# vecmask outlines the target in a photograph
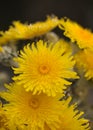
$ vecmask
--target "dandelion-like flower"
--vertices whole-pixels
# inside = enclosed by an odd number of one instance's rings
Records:
[[[81,118],[81,116],[83,113],[76,110],[76,104],[72,105],[69,106],[71,99],[71,97],[70,97],[66,100],[59,101],[60,97],[60,96],[55,97],[47,96],[46,94],[42,93],[38,95],[32,95],[32,93],[31,91],[27,92],[23,87],[17,84],[17,82],[6,86],[9,89],[5,92],[1,93],[2,98],[4,98],[7,102],[8,100],[7,104],[4,105],[3,108],[6,112],[9,122],[9,126],[10,130],[15,130],[18,128],[21,130],[61,130],[89,130],[89,127],[88,120]]]
[[[32,93],[31,91],[27,92],[24,88],[16,83],[12,83],[14,84],[7,85],[8,91],[1,93],[1,95],[5,100],[9,102],[9,105],[8,103],[4,105],[3,109],[5,110],[9,121],[9,124],[10,128],[14,128],[12,129],[15,130],[16,127],[20,127],[23,130],[24,128],[28,130],[44,130],[44,125],[47,124],[53,130],[55,130],[57,126],[60,121],[59,118],[62,112],[62,108],[61,108],[63,103],[59,101],[59,97],[50,97],[45,94],[42,93],[38,95],[32,95]]]
[[[89,123],[89,121],[83,117],[82,117],[84,113],[79,111],[79,110],[76,109],[76,104],[70,105],[69,107],[69,105],[71,98],[69,98],[65,101],[64,102],[62,109],[62,113],[63,111],[61,118],[60,117],[61,122],[59,126],[60,127],[55,130],[90,130]],[[46,124],[45,129],[46,130],[53,130],[51,129],[50,129]]]
[[[89,81],[89,79],[93,79],[93,60],[92,62],[93,56],[93,50],[91,49],[92,50],[88,49],[86,49],[79,51],[75,56],[76,64],[77,68],[84,71],[82,72],[85,72],[85,76]]]
[[[86,119],[82,117],[84,113],[85,112],[78,112],[80,111],[76,109],[76,105],[75,104],[68,107],[69,102],[69,98],[67,103],[67,101],[65,102],[64,103],[64,108],[63,113],[60,120],[61,120],[61,122],[60,127],[56,130],[90,130],[89,123],[90,122]]]
[[[25,39],[29,39],[40,36],[50,31],[56,27],[59,23],[59,19],[57,17],[53,17],[52,19],[52,17],[48,17],[46,21],[42,22],[37,22],[33,24],[29,24],[28,26],[28,24],[24,24],[18,21],[14,21],[13,24],[13,26],[10,26],[9,30],[8,30],[4,32],[1,31],[0,34],[1,34],[0,39],[0,45],[3,44],[5,44],[9,42],[14,40],[18,40],[23,39],[23,40]]]
[[[81,49],[84,48],[89,48],[93,47],[93,33],[88,29],[86,29],[81,26],[75,22],[72,21],[68,19],[64,20],[66,19],[63,19],[62,18],[60,27],[63,31],[64,29],[64,35],[71,39],[72,42],[76,42]]]
[[[58,42],[55,44],[49,44],[49,45],[41,40],[37,42],[36,47],[34,43],[32,45],[28,44],[28,45],[24,47],[23,51],[19,52],[21,53],[19,57],[15,59],[18,62],[19,66],[18,68],[14,68],[14,74],[20,74],[12,78],[15,80],[18,80],[18,83],[23,85],[27,92],[28,91],[32,91],[34,95],[35,94],[38,93],[38,94],[42,92],[48,94],[46,95],[50,95],[54,96],[58,93],[62,93],[63,91],[66,87],[65,85],[69,85],[72,83],[66,80],[67,79],[74,78],[78,78],[77,73],[72,70],[75,63],[72,59],[74,57],[70,56],[70,53],[66,53],[66,48],[62,48],[62,43]]]

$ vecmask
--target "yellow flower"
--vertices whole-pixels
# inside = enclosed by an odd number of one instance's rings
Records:
[[[26,24],[22,24],[21,22],[17,21],[13,22],[13,26],[10,26],[9,30],[4,32],[1,31],[0,34],[1,34],[0,39],[0,44],[5,44],[9,42],[14,40],[25,39],[29,39],[40,36],[48,32],[56,27],[59,23],[59,19],[56,17],[53,18],[49,17],[48,17],[46,21],[42,22],[37,22],[34,24],[28,24],[30,25]]]
[[[64,104],[64,108],[62,117],[61,118],[61,122],[60,127],[56,130],[90,130],[89,125],[89,121],[88,120],[83,118],[82,115],[85,113],[83,112],[79,112],[79,110],[77,110],[75,104],[70,106],[71,107],[68,107],[68,103],[66,101]]]
[[[0,45],[0,52],[4,51],[3,50],[3,49]]]
[[[5,100],[9,102],[9,105],[8,103],[4,105],[3,109],[5,110],[9,121],[10,128],[12,128],[12,130],[15,130],[16,126],[23,130],[23,129],[28,130],[44,130],[44,125],[47,124],[50,128],[54,128],[51,130],[57,130],[55,129],[60,121],[59,118],[62,112],[62,104],[63,104],[59,99],[58,97],[50,97],[45,94],[42,93],[38,95],[32,95],[32,93],[31,91],[27,92],[22,86],[17,84],[18,83],[12,83],[12,84],[5,86],[9,89],[5,92],[2,92],[1,95]]]
[[[87,49],[86,49],[79,51],[75,56],[76,63],[77,69],[78,67],[81,71],[83,68],[83,72],[85,72],[85,76],[89,81],[89,79],[93,79],[93,60],[92,62],[93,56],[93,50]]]
[[[81,49],[84,48],[89,48],[93,47],[93,33],[88,29],[86,29],[82,27],[78,24],[77,23],[72,21],[68,19],[67,20],[63,19],[62,18],[60,27],[63,31],[64,29],[64,35],[71,39],[72,42],[76,42]]]
[[[18,80],[18,83],[23,85],[26,90],[27,91],[31,90],[33,93],[34,94],[43,92],[50,96],[50,95],[54,96],[58,93],[62,93],[63,91],[66,87],[65,85],[69,85],[72,83],[66,80],[67,79],[74,78],[78,78],[75,71],[74,73],[73,70],[72,71],[75,62],[71,59],[74,57],[70,56],[70,53],[66,53],[66,47],[62,48],[62,42],[58,42],[55,44],[51,44],[43,43],[43,42],[41,39],[40,42],[39,40],[35,46],[34,42],[32,45],[28,44],[28,45],[24,47],[23,51],[19,52],[21,53],[19,57],[15,59],[18,62],[19,66],[18,68],[14,68],[14,73],[20,75],[18,75],[13,78],[14,80]]]
[[[62,113],[63,111],[61,118],[60,117],[61,122],[59,126],[60,127],[55,130],[90,130],[89,123],[89,121],[83,117],[82,117],[84,113],[79,111],[79,110],[76,109],[76,105],[74,104],[69,106],[70,98],[68,100],[64,101],[63,107],[64,106],[62,109]],[[53,130],[49,128],[48,125],[45,125],[45,130]]]
[[[89,128],[87,128],[89,124],[88,125],[88,120],[81,118],[83,112],[78,113],[80,112],[77,110],[76,109],[76,104],[72,105],[69,105],[71,100],[71,97],[70,97],[66,100],[59,101],[59,96],[57,97],[53,97],[45,95],[47,94],[42,93],[38,95],[32,95],[32,93],[31,91],[27,92],[23,87],[17,84],[17,82],[6,86],[9,89],[5,92],[1,93],[2,98],[9,102],[8,103],[4,105],[3,109],[5,110],[9,121],[9,125],[11,130],[16,130],[17,127],[18,129],[19,130],[86,130],[84,129],[89,130]]]

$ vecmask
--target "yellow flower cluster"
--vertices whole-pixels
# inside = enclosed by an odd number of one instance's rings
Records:
[[[18,57],[14,59],[18,64],[18,67],[12,67],[14,71],[15,76],[13,78],[13,83],[6,85],[7,90],[3,92],[0,93],[0,95],[6,102],[0,110],[4,111],[0,113],[0,117],[4,112],[3,120],[4,118],[4,122],[2,125],[2,120],[0,120],[0,129],[3,130],[90,130],[88,120],[83,118],[82,119],[83,112],[79,112],[76,108],[76,104],[72,105],[70,105],[71,99],[71,97],[70,97],[66,99],[60,100],[65,94],[64,92],[71,83],[70,79],[74,79],[79,78],[74,70],[75,61],[72,55],[72,51],[70,45],[69,47],[68,43],[61,39],[55,43],[49,43],[42,40],[40,40],[35,43],[30,44],[30,43],[24,46],[23,50],[21,50],[19,55]],[[14,26],[11,26],[8,31],[2,32],[1,31],[0,43],[1,45],[14,40],[25,39],[30,39],[35,37],[40,36],[46,33],[57,26],[61,24],[62,20],[60,20],[56,17],[52,18],[49,17],[45,22],[38,22],[32,25],[23,25],[22,23],[18,22],[14,22]]]

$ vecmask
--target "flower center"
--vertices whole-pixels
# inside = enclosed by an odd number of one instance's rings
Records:
[[[35,109],[39,107],[39,103],[38,99],[33,98],[33,99],[30,100],[29,105],[33,108]]]
[[[40,73],[45,74],[47,74],[49,71],[49,67],[45,65],[41,65],[39,68]]]

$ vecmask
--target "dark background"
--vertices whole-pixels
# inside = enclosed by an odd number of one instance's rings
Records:
[[[8,26],[11,25],[12,21],[16,20],[20,20],[22,22],[28,22],[28,23],[37,21],[41,20],[45,20],[47,15],[51,15],[52,14],[56,15],[60,18],[65,16],[68,17],[73,20],[77,22],[83,26],[88,28],[92,28],[90,29],[93,30],[93,0],[0,0],[0,30],[4,30],[8,29]]]

